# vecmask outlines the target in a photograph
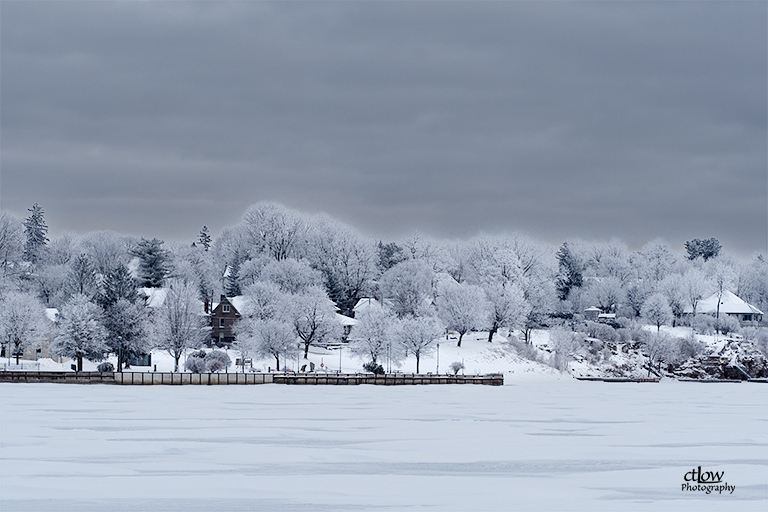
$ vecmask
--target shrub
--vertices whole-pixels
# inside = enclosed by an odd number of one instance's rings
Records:
[[[740,325],[737,319],[729,315],[721,315],[720,318],[715,320],[715,326],[722,334],[726,334],[738,332],[740,329]]]
[[[377,364],[376,362],[372,361],[363,365],[363,369],[368,372],[373,373],[376,375],[382,375],[385,373],[384,369],[381,364]]]
[[[696,333],[703,335],[708,335],[713,334],[715,321],[714,317],[707,315],[701,314],[697,314],[690,323],[694,329]]]
[[[218,350],[213,350],[204,357],[206,370],[210,372],[217,372],[227,368],[231,364],[231,360],[225,352]]]
[[[110,372],[114,372],[114,367],[112,363],[108,362],[103,362],[97,366],[97,371],[100,372],[106,373]]]
[[[619,336],[614,328],[609,325],[588,321],[586,330],[588,337],[595,338],[605,341],[614,342],[619,340]]]
[[[204,350],[200,350],[199,352],[193,352],[188,355],[185,364],[185,369],[193,373],[204,373],[206,370],[205,358],[206,354]]]
[[[454,375],[457,375],[459,371],[460,371],[466,368],[463,362],[455,361],[456,362],[452,362],[449,366],[450,370],[454,372]]]

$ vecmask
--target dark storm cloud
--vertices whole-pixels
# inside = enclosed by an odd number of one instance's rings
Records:
[[[420,229],[442,236],[468,236],[480,231],[519,230],[556,243],[567,237],[608,238],[616,235],[636,244],[661,235],[678,246],[687,238],[717,236],[735,251],[765,250],[767,224],[766,4],[729,2],[573,3],[537,2],[441,2],[49,3],[5,2],[2,6],[2,206],[22,213],[35,200],[47,208],[52,229],[110,229],[171,239],[190,239],[203,223],[218,228],[235,222],[249,204],[267,198],[307,211],[325,211],[365,230],[393,235]]]

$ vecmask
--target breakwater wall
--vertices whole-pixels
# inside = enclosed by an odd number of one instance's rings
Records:
[[[160,372],[117,372],[111,373],[89,372],[37,372],[9,371],[0,373],[0,382],[46,382],[84,384],[151,385],[245,385],[268,384],[301,385],[404,385],[467,384],[499,386],[504,384],[503,374],[472,375],[392,374],[381,375],[367,374],[331,374],[253,373],[204,373],[200,374]]]

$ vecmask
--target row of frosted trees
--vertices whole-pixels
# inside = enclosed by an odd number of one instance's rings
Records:
[[[13,354],[26,344],[55,336],[53,348],[79,359],[110,353],[118,355],[118,367],[132,355],[158,346],[167,349],[177,361],[188,347],[198,346],[206,337],[200,303],[211,303],[221,294],[246,297],[245,321],[237,327],[242,352],[271,358],[299,344],[305,357],[310,347],[341,336],[336,311],[349,315],[360,298],[375,297],[385,305],[382,318],[359,324],[354,337],[373,362],[380,358],[379,345],[419,358],[422,349],[403,340],[421,329],[432,334],[449,329],[457,332],[459,346],[466,331],[485,330],[491,343],[497,333],[517,332],[526,343],[533,330],[577,317],[590,305],[626,318],[642,318],[657,325],[681,321],[686,306],[695,310],[699,301],[713,293],[728,289],[765,311],[768,306],[768,263],[762,254],[742,263],[723,253],[716,239],[688,241],[682,255],[657,239],[634,253],[619,241],[600,242],[566,241],[558,249],[520,235],[480,236],[464,241],[441,241],[416,234],[394,243],[373,239],[325,215],[306,215],[273,203],[259,203],[249,208],[239,224],[227,228],[215,240],[204,226],[193,243],[165,243],[161,240],[130,237],[107,231],[76,235],[66,233],[49,241],[43,209],[35,204],[25,220],[5,211],[0,212],[0,299],[3,303],[0,328]],[[40,319],[44,308],[59,309],[58,330],[53,334],[35,324],[24,330],[18,309],[24,307],[28,317]],[[163,307],[147,308],[138,287],[169,289]]]

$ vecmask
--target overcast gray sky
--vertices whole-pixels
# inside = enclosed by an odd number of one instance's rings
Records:
[[[0,10],[0,122],[1,206],[24,216],[34,201],[44,206],[51,233],[107,229],[170,240],[191,240],[205,223],[216,233],[238,221],[249,204],[270,199],[309,213],[324,211],[364,231],[390,239],[417,230],[440,237],[468,237],[481,232],[520,231],[557,245],[567,238],[606,239],[617,236],[635,246],[660,236],[676,247],[691,238],[718,237],[729,251],[745,254],[766,250],[768,227],[767,2],[29,2],[3,1]]]

